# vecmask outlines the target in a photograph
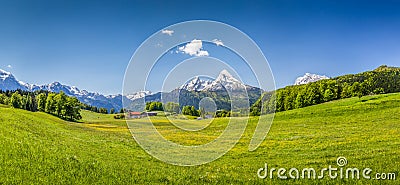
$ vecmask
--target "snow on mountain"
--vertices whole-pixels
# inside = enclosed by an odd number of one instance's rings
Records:
[[[31,90],[30,88],[31,91],[42,90],[46,90],[52,92],[58,92],[62,91],[67,95],[76,97],[82,102],[86,104],[98,107],[103,107],[109,109],[113,108],[116,110],[118,110],[122,108],[122,95],[113,95],[105,96],[99,93],[93,92],[89,92],[85,90],[81,90],[77,87],[73,86],[64,85],[58,82],[54,82],[46,85],[34,86]]]
[[[226,89],[231,91],[240,90],[244,90],[246,87],[247,86],[235,78],[226,70],[222,70],[216,79],[211,83],[205,87],[204,87],[203,91],[218,91]]]
[[[4,80],[12,76],[10,72],[5,71],[1,69],[0,70],[0,79],[3,80]]]
[[[322,75],[321,77],[321,75],[306,73],[304,76],[300,77],[297,78],[294,85],[298,85],[305,84],[309,83],[314,82],[325,79],[329,79],[329,77]]]
[[[128,94],[126,97],[130,100],[133,100],[142,98],[148,95],[150,95],[153,93],[149,91],[138,91],[140,92],[136,92],[132,94]]]
[[[181,86],[179,89],[184,89],[188,91],[201,91],[206,87],[210,85],[211,85],[212,81],[208,80],[205,80],[201,79],[197,76],[190,81]]]
[[[120,95],[113,95],[105,96],[99,93],[89,92],[85,90],[81,90],[77,87],[73,86],[64,85],[59,82],[54,82],[49,84],[43,85],[38,85],[30,84],[19,81],[9,72],[0,69],[0,90],[15,90],[19,89],[29,91],[45,90],[47,91],[60,93],[58,92],[63,91],[66,95],[71,96],[77,97],[81,102],[94,106],[99,107],[103,107],[109,109],[113,108],[116,110],[122,109],[122,99],[129,101],[129,99]]]
[[[24,90],[28,90],[27,84],[23,82],[19,81],[9,72],[5,71],[1,69],[0,70],[0,89],[3,90],[14,90],[19,89]]]
[[[105,96],[101,94],[80,89],[74,86],[70,86],[62,84],[59,81],[44,85],[38,85],[30,84],[19,81],[9,72],[0,69],[0,90],[14,90],[18,89],[30,91],[44,90],[52,92],[57,92],[63,91],[66,95],[77,97],[81,102],[98,107],[104,107],[108,109],[114,108],[116,110],[122,109],[122,100],[128,104],[134,101],[148,96],[149,100],[154,96],[159,96],[159,93],[154,94],[149,91],[140,91],[124,96],[119,94],[117,95],[111,95]],[[254,89],[259,89],[244,84],[232,76],[227,70],[223,70],[214,81],[209,80],[196,77],[191,80],[177,89],[184,89],[188,91],[223,91],[227,90],[232,91],[239,91],[247,88],[247,90]]]
[[[127,106],[129,110],[139,111],[143,110],[145,105],[144,102],[160,101],[164,103],[171,102],[176,102],[183,106],[186,105],[192,105],[198,108],[199,102],[205,97],[210,97],[214,98],[219,97],[217,105],[221,109],[229,110],[230,109],[239,110],[252,104],[259,98],[263,91],[259,88],[246,85],[234,77],[226,70],[222,70],[216,78],[215,80],[211,80],[197,76],[193,78],[179,87],[169,92],[160,92],[152,94],[143,98],[132,100]],[[234,96],[235,105],[232,107],[230,96]]]
[[[184,89],[188,91],[225,91],[225,89],[231,91],[241,91],[246,89],[252,89],[256,88],[245,84],[244,84],[235,78],[226,70],[222,70],[219,74],[217,78],[213,81],[205,79],[201,79],[201,78],[197,76],[193,78],[193,79],[179,87],[178,89]]]

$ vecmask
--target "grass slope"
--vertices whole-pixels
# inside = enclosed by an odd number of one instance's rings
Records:
[[[400,94],[381,95],[346,99],[289,111],[277,113],[274,122],[266,139],[256,151],[252,152],[247,151],[248,145],[255,129],[257,120],[253,117],[242,138],[234,148],[218,160],[204,165],[192,167],[183,167],[166,164],[150,156],[136,144],[123,120],[114,120],[111,115],[105,115],[82,111],[83,119],[81,123],[67,122],[44,113],[25,111],[0,105],[0,184],[22,183],[27,184],[51,184],[55,183],[72,184],[226,184],[340,184],[348,183],[367,184],[399,184],[400,148]],[[346,167],[371,168],[375,172],[395,172],[397,176],[395,181],[331,179],[327,177],[321,180],[300,179],[296,180],[287,180],[273,179],[259,179],[256,171],[267,163],[270,168],[301,168],[312,167],[318,170],[330,166],[337,167],[336,158],[343,155],[349,161]],[[217,136],[226,126],[227,118],[216,119],[205,129],[195,134],[190,134],[177,129],[162,117],[157,117],[156,127],[170,140],[190,145],[205,143]],[[198,124],[194,121],[187,120],[187,124]],[[266,115],[260,119],[268,119]]]

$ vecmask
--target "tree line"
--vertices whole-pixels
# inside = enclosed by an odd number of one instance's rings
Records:
[[[202,106],[198,109],[196,109],[196,107],[192,105],[186,105],[182,106],[182,108],[180,111],[180,106],[178,103],[172,102],[168,102],[164,104],[160,102],[146,102],[146,106],[145,110],[148,111],[164,111],[172,113],[180,113],[184,115],[196,116],[197,117],[202,117],[204,118],[207,113],[206,113],[204,108]],[[219,110],[213,114],[214,117],[230,117],[232,116],[232,112],[227,110]]]
[[[150,111],[161,111],[165,110],[163,108],[163,104],[160,102],[146,102],[145,110]]]
[[[114,108],[111,108],[109,112],[108,109],[103,107],[98,107],[90,105],[84,104],[82,107],[82,109],[98,113],[107,114],[113,114],[118,113]],[[125,112],[123,108],[122,107],[119,111],[119,113],[124,113]]]
[[[200,116],[201,113],[199,109],[198,111],[194,106],[192,106],[186,105],[188,106],[183,106],[182,110],[182,114],[185,115],[196,116]]]
[[[75,97],[67,96],[62,90],[58,93],[50,92],[42,90],[33,92],[20,90],[9,91],[11,90],[4,91],[0,90],[0,104],[10,105],[12,107],[26,110],[34,112],[39,111],[48,113],[54,115],[63,119],[74,121],[81,119],[80,109],[88,110],[94,112],[106,114],[111,113],[111,114],[115,113],[115,109],[111,109],[109,113],[107,108],[100,108],[82,103]],[[123,108],[119,111],[123,113]]]
[[[322,103],[334,100],[352,97],[361,97],[367,95],[390,93],[396,92],[400,92],[400,68],[381,66],[374,70],[352,75],[346,75],[330,79],[322,80],[315,82],[301,85],[288,86],[272,92],[266,92],[252,105],[250,115],[257,115],[294,109]]]
[[[9,105],[13,107],[30,111],[34,112],[37,111],[45,112],[54,115],[63,119],[74,121],[82,118],[80,113],[81,103],[76,97],[69,97],[62,91],[59,93],[55,93],[44,91],[39,91],[33,92],[17,90],[15,91],[10,91],[0,92],[0,103]]]

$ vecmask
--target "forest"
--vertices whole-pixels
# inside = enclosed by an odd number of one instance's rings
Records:
[[[73,121],[81,119],[80,110],[81,106],[81,102],[77,98],[68,96],[62,91],[59,93],[52,93],[45,91],[39,91],[31,92],[25,91],[18,90],[14,91],[10,91],[0,92],[0,104],[8,104],[13,107],[30,111],[34,112],[39,111],[48,113],[64,119]]]
[[[368,95],[391,93],[400,92],[400,68],[383,65],[372,71],[362,72],[364,73],[345,75],[330,79],[322,80],[315,82],[302,85],[297,85],[289,86],[270,92],[264,92],[261,96],[252,106],[250,112],[251,115],[258,115],[295,109],[318,104],[334,100],[352,97],[360,97]]]

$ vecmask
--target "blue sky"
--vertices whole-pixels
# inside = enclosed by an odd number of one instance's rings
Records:
[[[308,72],[332,76],[371,70],[382,64],[400,67],[400,37],[398,33],[400,29],[400,1],[326,1],[322,0],[308,1],[217,1],[174,1],[170,2],[158,1],[82,1],[44,0],[30,1],[18,0],[16,1],[0,1],[0,68],[10,71],[19,79],[29,83],[42,84],[58,81],[92,91],[108,94],[121,93],[123,79],[126,68],[133,53],[147,37],[169,25],[185,21],[197,19],[220,21],[236,27],[251,37],[259,46],[268,60],[275,77],[277,87],[282,87],[293,83],[296,77]]]

